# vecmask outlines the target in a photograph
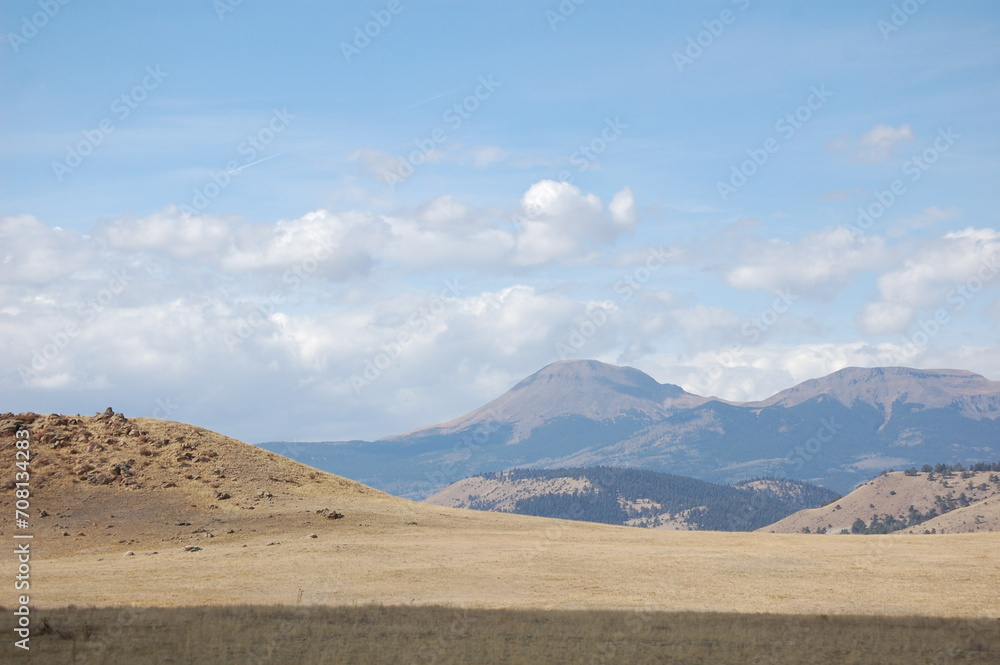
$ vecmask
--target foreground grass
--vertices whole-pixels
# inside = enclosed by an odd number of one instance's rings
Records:
[[[222,663],[321,665],[326,664],[433,663],[437,664],[522,663],[534,665],[644,663],[727,664],[854,664],[904,665],[1000,662],[1000,620],[891,617],[760,615],[686,612],[483,610],[408,606],[402,607],[370,606],[350,607],[233,606],[177,608],[69,608],[35,611],[30,654],[4,643],[2,662],[114,665],[157,663],[211,664]],[[11,610],[4,610],[4,624],[10,624]]]

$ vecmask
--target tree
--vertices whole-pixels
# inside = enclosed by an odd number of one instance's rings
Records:
[[[860,517],[856,519],[851,528],[851,534],[861,534],[866,533],[867,527],[864,521]]]

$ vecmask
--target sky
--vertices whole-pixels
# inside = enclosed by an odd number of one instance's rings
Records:
[[[633,367],[698,394],[750,401],[851,365],[967,369],[1000,381],[1000,237],[996,215],[1000,174],[1000,6],[991,1],[906,0],[625,2],[569,0],[323,2],[246,0],[97,1],[7,0],[0,13],[0,410],[91,414],[110,406],[126,415],[185,421],[251,442],[374,439],[449,420],[484,404],[552,361],[584,357]]]

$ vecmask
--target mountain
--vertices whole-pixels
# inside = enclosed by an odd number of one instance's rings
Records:
[[[980,471],[950,468],[936,472],[902,471],[884,473],[865,483],[849,494],[822,507],[803,510],[757,530],[772,533],[930,533],[963,533],[1000,530],[1000,464],[974,466],[989,468]]]
[[[839,498],[835,492],[797,481],[782,479],[762,479],[729,486],[657,472],[604,467],[577,469],[539,470],[513,470],[470,477],[448,486],[425,500],[427,504],[650,528],[677,530],[751,531],[805,508],[821,506]]]
[[[451,421],[373,442],[265,443],[261,446],[316,467],[350,477],[393,494],[421,499],[464,477],[513,468],[554,468],[608,466],[645,469],[729,484],[761,476],[791,477],[847,493],[879,471],[938,461],[967,464],[1000,458],[1000,383],[964,370],[921,370],[902,367],[849,368],[800,384],[762,401],[739,403],[691,394],[676,385],[662,384],[638,370],[587,360],[556,362],[533,374],[487,405]]]

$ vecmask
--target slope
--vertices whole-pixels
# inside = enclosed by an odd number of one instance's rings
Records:
[[[1000,495],[1000,477],[996,472],[932,473],[911,471],[883,473],[830,505],[798,512],[758,530],[771,533],[797,533],[806,530],[813,533],[850,533],[860,531],[892,532],[904,529],[921,533],[934,527],[934,517],[942,521],[937,524],[946,529],[950,526],[956,532],[971,531],[971,528],[957,528],[962,520],[975,524],[975,516],[983,510],[969,511],[972,506],[988,500],[990,507]],[[968,511],[950,518],[950,512],[960,510]],[[990,529],[990,524],[984,522],[985,530]]]

